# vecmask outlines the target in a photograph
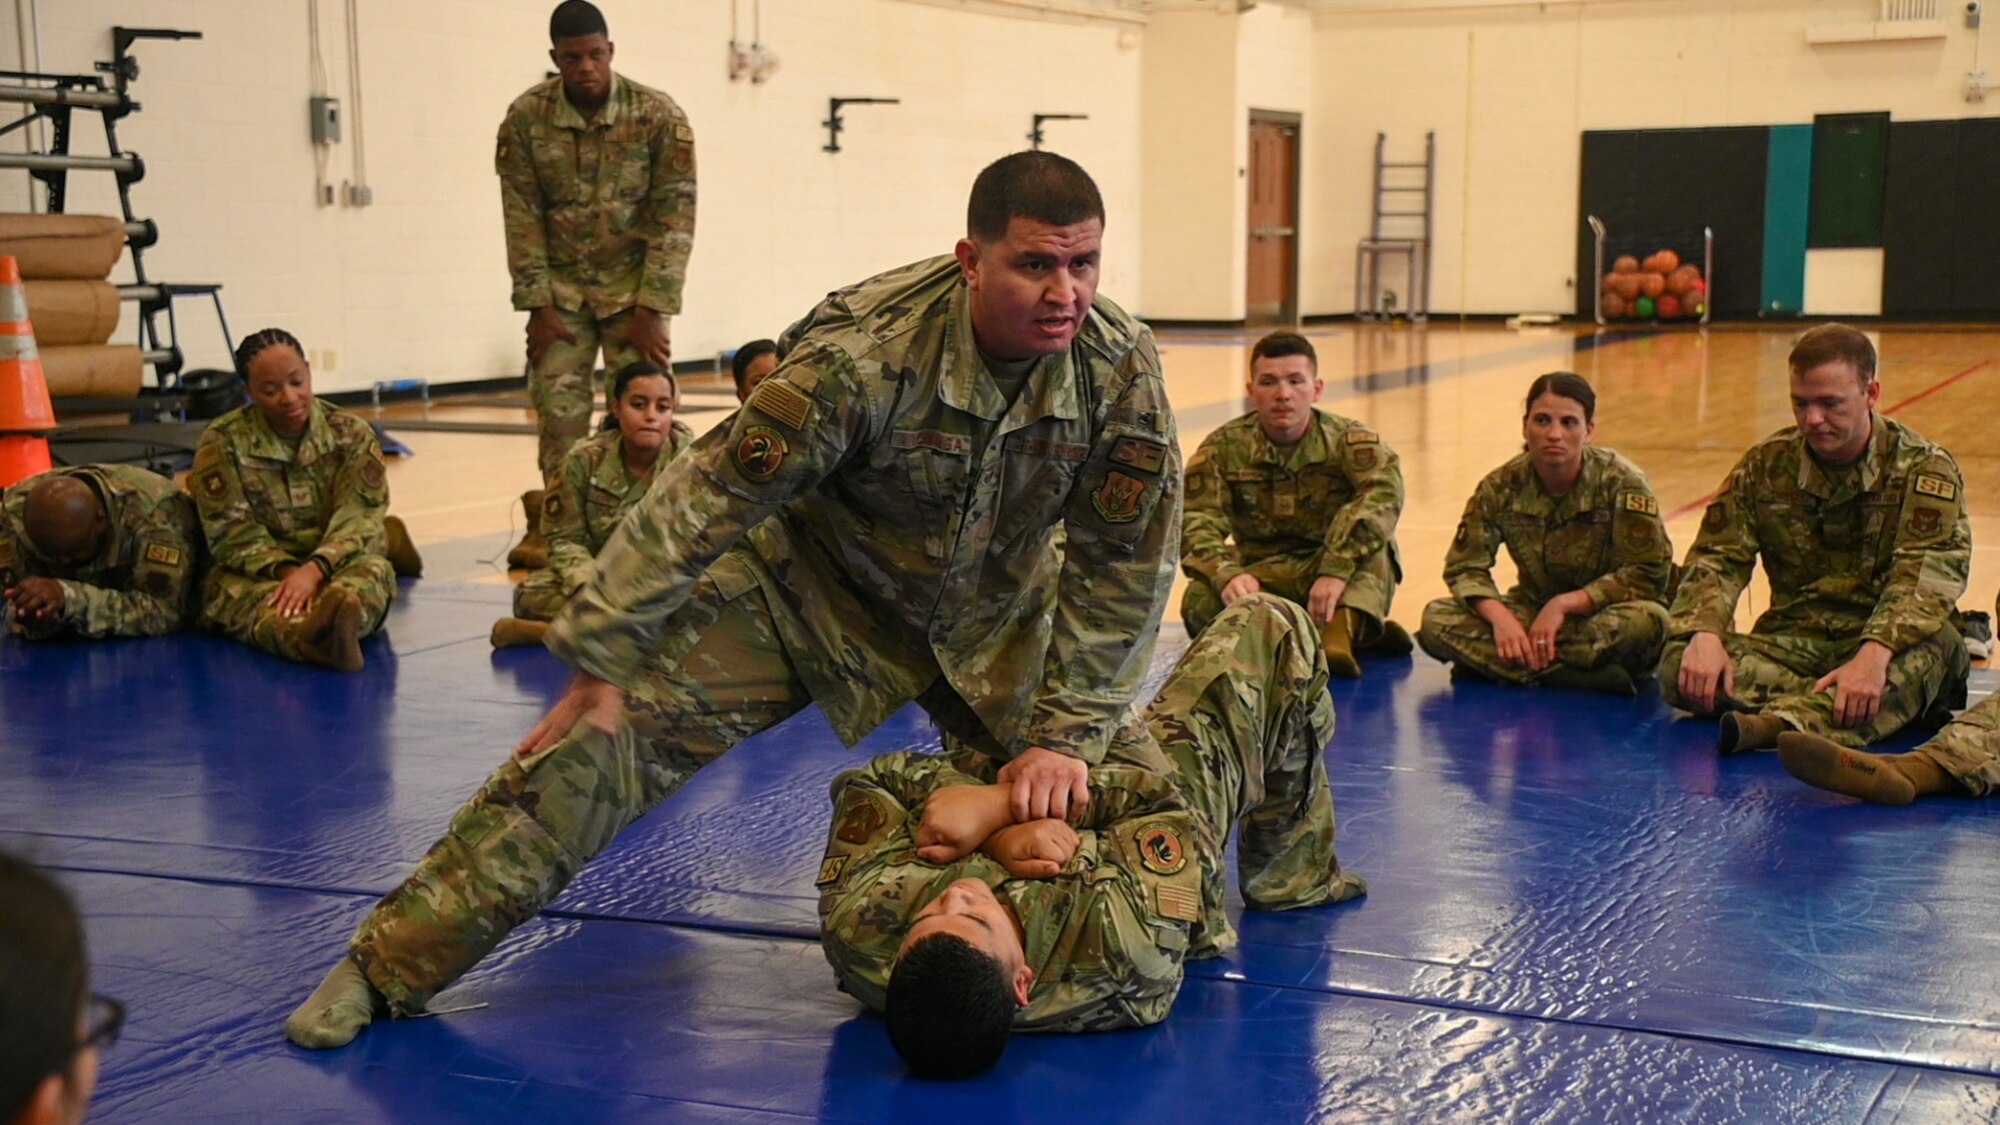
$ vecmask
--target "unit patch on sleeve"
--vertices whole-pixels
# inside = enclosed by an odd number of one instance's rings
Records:
[[[1188,856],[1176,832],[1164,825],[1156,824],[1139,828],[1138,835],[1141,861],[1148,870],[1161,875],[1174,875],[1186,866]]]
[[[735,458],[739,468],[749,480],[760,483],[768,482],[776,476],[790,450],[786,441],[778,431],[766,426],[751,426],[735,448]]]
[[[1093,496],[1093,503],[1099,515],[1110,523],[1126,523],[1136,519],[1145,488],[1144,481],[1113,470],[1108,475],[1104,485]]]

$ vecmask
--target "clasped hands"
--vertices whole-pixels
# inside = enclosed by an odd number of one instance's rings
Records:
[[[1015,878],[1049,878],[1058,874],[1079,849],[1081,839],[1065,818],[1082,811],[1088,802],[1088,767],[1081,760],[1034,747],[1002,768],[997,784],[949,786],[929,795],[916,835],[919,858],[938,865],[953,862],[977,850],[997,861]]]

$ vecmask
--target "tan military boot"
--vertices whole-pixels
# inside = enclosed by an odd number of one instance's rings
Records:
[[[1773,716],[1732,711],[1724,714],[1719,723],[1718,750],[1721,755],[1730,755],[1747,751],[1771,749],[1778,745],[1779,736],[1792,728],[1783,719]]]
[[[422,558],[415,545],[404,522],[396,515],[385,516],[386,556],[397,576],[410,578],[421,577],[423,568]]]
[[[1577,690],[1595,691],[1634,699],[1637,694],[1636,684],[1627,669],[1620,665],[1610,664],[1593,669],[1579,669],[1559,664],[1546,669],[1537,682],[1545,686]]]
[[[1354,654],[1353,625],[1354,614],[1348,610],[1340,610],[1335,613],[1333,622],[1322,626],[1321,633],[1321,645],[1328,661],[1329,673],[1332,677],[1349,679],[1360,678],[1361,668]]]
[[[515,647],[541,646],[549,628],[549,623],[512,617],[503,617],[495,622],[490,635],[491,645],[496,649]]]
[[[303,660],[347,672],[361,671],[364,666],[364,658],[359,645],[363,613],[359,598],[349,589],[329,586],[320,596],[307,616],[298,623],[296,647]]]
[[[1929,755],[1921,751],[1897,755],[1880,755],[1850,749],[1816,735],[1788,731],[1779,736],[1777,747],[1780,760],[1789,773],[1810,785],[1877,804],[1896,806],[1908,805],[1921,796],[1945,794],[1956,790],[1955,780]]]
[[[545,490],[538,489],[526,492],[520,497],[526,512],[526,530],[523,540],[508,553],[507,562],[510,568],[534,570],[545,568],[548,564],[548,546],[542,534],[541,519]]]

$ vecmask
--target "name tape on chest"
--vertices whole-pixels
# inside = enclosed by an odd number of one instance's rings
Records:
[[[1070,462],[1080,462],[1087,459],[1092,449],[1086,444],[1057,441],[1042,437],[1014,434],[1007,437],[1002,445],[1005,450],[1033,457]]]
[[[970,440],[964,436],[932,430],[917,431],[901,430],[893,432],[891,439],[892,447],[899,450],[926,448],[954,455],[967,455],[970,451]]]
[[[1918,474],[1915,480],[1914,490],[1920,495],[1930,496],[1943,500],[1950,501],[1956,499],[1957,487],[1955,483],[1943,477],[1930,474]]]

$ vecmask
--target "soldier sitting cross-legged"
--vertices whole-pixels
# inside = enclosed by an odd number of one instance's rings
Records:
[[[885,1016],[893,1045],[915,1073],[936,1078],[969,1077],[997,1063],[1012,1030],[1078,1032],[1151,1025],[1165,1019],[1181,987],[1184,960],[1224,955],[1238,943],[1225,909],[1224,851],[1237,824],[1243,826],[1237,879],[1250,909],[1285,910],[1345,901],[1366,893],[1365,882],[1341,868],[1335,854],[1334,808],[1322,758],[1335,720],[1317,628],[1301,606],[1270,595],[1251,595],[1224,611],[1194,643],[1137,726],[1121,734],[1104,763],[1091,769],[1092,799],[1081,818],[1022,817],[984,755],[891,753],[833,782],[834,815],[819,876],[823,947],[843,989]]]

